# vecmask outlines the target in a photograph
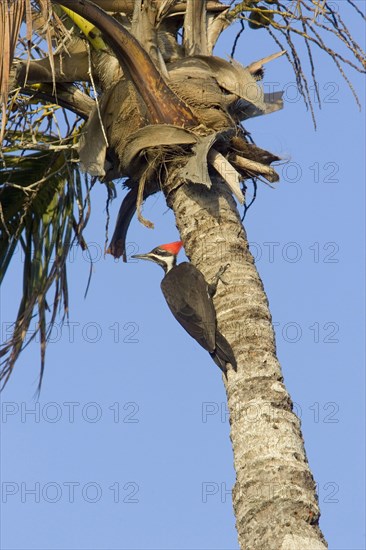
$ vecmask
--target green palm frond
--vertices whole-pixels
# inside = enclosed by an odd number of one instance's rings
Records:
[[[64,318],[68,310],[68,302],[66,260],[70,249],[76,239],[85,249],[86,245],[82,237],[82,232],[87,220],[83,212],[89,209],[89,184],[87,179],[82,177],[75,164],[71,162],[73,153],[72,149],[58,150],[53,149],[21,156],[10,153],[3,156],[3,166],[0,170],[0,284],[3,279],[17,246],[21,247],[24,256],[23,277],[23,294],[14,326],[12,336],[0,349],[1,367],[0,380],[5,384],[22,349],[39,333],[41,348],[41,373],[39,387],[42,381],[45,359],[45,348],[58,312],[62,309]],[[31,321],[38,316],[36,328],[31,337],[26,337]],[[49,298],[51,287],[54,293]]]

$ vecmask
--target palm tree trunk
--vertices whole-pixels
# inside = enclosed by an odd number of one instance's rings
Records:
[[[208,281],[226,264],[230,264],[223,277],[225,285],[220,282],[214,299],[220,330],[230,343],[238,362],[238,371],[229,370],[225,383],[230,413],[231,434],[236,474],[233,498],[240,548],[248,550],[315,550],[328,548],[318,525],[319,511],[314,480],[309,468],[298,418],[292,411],[291,399],[284,385],[280,365],[276,356],[275,338],[267,298],[248,246],[247,238],[232,196],[223,183],[216,181],[209,192],[203,186],[185,185],[167,195],[167,201],[175,213],[177,226],[189,258],[202,272]]]

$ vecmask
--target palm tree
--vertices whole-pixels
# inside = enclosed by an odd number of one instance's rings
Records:
[[[223,265],[230,264],[214,298],[219,328],[231,345],[238,363],[238,373],[229,370],[226,385],[236,477],[233,498],[240,547],[299,550],[327,548],[318,524],[320,514],[313,478],[308,465],[298,418],[293,412],[291,399],[284,385],[276,353],[274,333],[267,298],[253,260],[235,198],[246,211],[245,192],[249,183],[276,182],[279,176],[271,165],[281,159],[255,145],[242,124],[246,119],[282,109],[282,94],[264,94],[260,86],[264,64],[286,54],[294,69],[298,86],[314,117],[308,80],[293,42],[293,35],[299,35],[306,43],[316,91],[312,46],[317,45],[331,56],[357,99],[343,68],[347,65],[364,73],[364,55],[338,14],[325,3],[314,0],[300,0],[286,5],[277,0],[247,0],[227,5],[217,1],[138,0],[48,1],[7,0],[2,3],[0,25],[6,38],[1,67],[2,131],[5,137],[1,169],[0,250],[2,280],[18,243],[24,251],[23,293],[12,338],[2,346],[2,381],[6,383],[25,344],[28,325],[37,310],[41,347],[41,384],[45,361],[46,342],[61,303],[66,316],[68,308],[66,257],[75,239],[84,249],[83,230],[89,218],[92,187],[97,178],[105,184],[111,199],[116,192],[113,180],[123,178],[127,192],[121,206],[116,227],[107,251],[114,256],[126,258],[126,234],[135,211],[142,224],[153,225],[141,215],[141,205],[149,195],[162,191],[173,214],[188,257],[210,281]],[[221,33],[237,20],[245,33],[250,38],[253,30],[266,29],[275,40],[279,52],[243,67],[233,60],[227,62],[211,53]],[[351,60],[331,49],[324,38],[329,34],[335,35],[350,51]],[[244,413],[250,404],[262,411],[254,424]],[[56,120],[60,111],[67,121],[67,132],[63,133]],[[17,43],[22,52],[11,66]],[[20,32],[23,19],[27,22],[26,38]],[[348,4],[362,15],[356,4],[348,0]],[[201,243],[207,244],[203,255]]]

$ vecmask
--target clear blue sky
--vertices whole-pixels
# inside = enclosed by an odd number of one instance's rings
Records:
[[[55,342],[48,345],[46,374],[39,404],[32,400],[39,372],[39,346],[34,342],[23,354],[2,397],[1,443],[2,519],[1,545],[4,550],[133,549],[235,550],[238,546],[230,495],[234,474],[224,389],[219,369],[171,316],[160,290],[161,270],[152,264],[115,262],[112,257],[102,258],[105,217],[105,191],[98,184],[93,191],[93,211],[86,235],[95,257],[92,282],[87,299],[83,299],[90,263],[78,249],[68,262],[72,329],[54,332]],[[259,145],[291,160],[278,170],[282,178],[275,190],[260,185],[257,201],[247,215],[246,228],[269,299],[276,328],[278,353],[287,385],[301,417],[308,459],[319,488],[322,528],[332,550],[360,550],[365,548],[364,507],[364,355],[365,115],[359,112],[347,87],[331,60],[315,49],[317,72],[324,108],[317,110],[318,132],[314,132],[310,116],[296,92],[291,68],[283,58],[268,66],[264,82],[286,90],[284,111],[249,121],[246,126]],[[162,197],[149,199],[143,213],[156,224],[154,232],[143,227],[134,219],[129,233],[130,251],[148,251],[155,245],[179,239],[173,218]],[[21,257],[14,262],[1,291],[3,338],[8,323],[14,319],[21,291]],[[278,50],[263,31],[241,38],[236,56],[244,65]],[[234,31],[228,31],[217,52],[223,56],[230,53]],[[362,97],[363,77],[351,72],[356,88]],[[112,225],[119,209],[121,193],[112,206]],[[362,41],[362,24],[355,20],[352,29]]]

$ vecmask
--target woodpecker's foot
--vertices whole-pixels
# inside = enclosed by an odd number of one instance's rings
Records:
[[[211,298],[215,295],[217,288],[220,279],[222,283],[226,285],[228,284],[222,279],[222,275],[223,275],[230,265],[229,263],[224,266],[222,266],[214,277],[213,282],[208,285],[208,291],[209,295]]]

